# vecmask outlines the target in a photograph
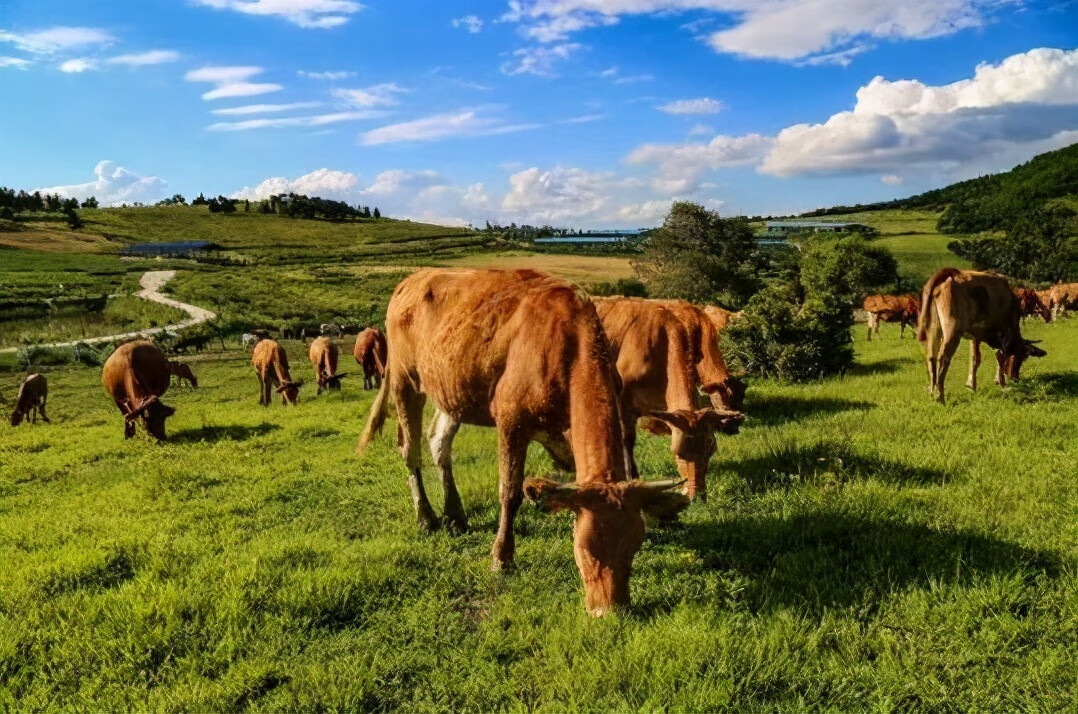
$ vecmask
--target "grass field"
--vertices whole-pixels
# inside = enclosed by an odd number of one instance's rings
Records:
[[[577,283],[589,283],[599,281],[612,281],[635,276],[629,258],[610,256],[535,254],[519,252],[503,252],[494,254],[476,254],[443,263],[449,266],[480,268],[490,268],[533,269]]]
[[[260,408],[247,355],[228,352],[193,363],[202,387],[170,390],[164,401],[178,408],[167,444],[123,440],[121,419],[102,391],[96,369],[69,367],[50,372],[52,424],[5,428],[0,455],[0,709],[293,709],[802,709],[1064,710],[1078,708],[1078,471],[1078,383],[1070,356],[1078,349],[1078,320],[1057,324],[1028,323],[1027,334],[1044,340],[1049,357],[1029,362],[1022,384],[1004,392],[990,385],[974,396],[962,389],[963,359],[951,373],[952,403],[942,408],[927,397],[919,346],[888,325],[877,342],[858,341],[858,366],[845,377],[809,386],[752,383],[742,435],[723,439],[709,475],[710,501],[690,507],[676,527],[652,528],[635,565],[631,612],[597,621],[586,617],[571,547],[571,519],[523,507],[518,520],[518,571],[499,577],[488,570],[497,510],[494,432],[465,426],[455,445],[456,474],[474,531],[461,537],[417,533],[402,462],[393,447],[393,425],[362,459],[353,455],[356,436],[372,397],[347,379],[342,393],[302,394],[299,408]],[[665,440],[643,435],[637,456],[647,479],[675,475]],[[311,376],[298,343],[287,343],[296,376]],[[548,459],[533,449],[528,473],[548,473]],[[2,376],[2,392],[11,395],[15,379]]]

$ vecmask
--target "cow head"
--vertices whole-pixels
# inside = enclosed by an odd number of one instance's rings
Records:
[[[282,395],[282,401],[287,404],[296,405],[298,401],[298,394],[299,388],[305,383],[301,380],[297,382],[286,382],[277,387],[276,391]]]
[[[743,408],[747,385],[744,381],[736,377],[730,376],[714,387],[707,390],[713,404],[716,408],[721,407],[728,410],[739,411]],[[716,403],[716,396],[719,402]]]
[[[654,434],[671,436],[671,449],[680,475],[687,483],[687,494],[690,499],[698,497],[706,499],[706,474],[709,462],[716,449],[715,431],[730,435],[737,434],[744,415],[739,412],[721,411],[707,408],[695,411],[685,410],[652,412],[649,419],[643,421],[643,426]]]
[[[584,585],[586,608],[592,616],[601,616],[618,606],[626,606],[630,603],[629,580],[633,559],[643,543],[644,529],[643,513],[662,518],[672,518],[689,504],[689,499],[676,490],[682,482],[672,481],[647,483],[639,480],[612,482],[595,481],[582,484],[565,484],[543,479],[530,479],[524,483],[524,492],[530,500],[549,511],[570,510],[576,514],[574,526],[574,557]]]
[[[326,377],[325,388],[331,390],[335,390],[339,391],[341,388],[340,380],[349,374],[346,372],[338,373],[334,375]]]
[[[125,414],[125,438],[130,438],[134,436],[136,429],[136,422],[141,419],[148,433],[160,441],[166,440],[165,420],[175,414],[175,409],[161,403],[157,396],[151,396],[144,399]]]
[[[11,426],[15,427],[20,425],[25,417],[25,412],[17,406],[12,413],[11,420]]]
[[[997,360],[1002,371],[1008,379],[1015,381],[1019,380],[1021,367],[1029,357],[1043,357],[1048,354],[1042,349],[1036,346],[1039,340],[1032,340],[1020,339],[1015,347],[997,351]]]

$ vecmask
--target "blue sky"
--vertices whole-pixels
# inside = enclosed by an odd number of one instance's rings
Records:
[[[0,183],[116,202],[152,201],[173,193],[259,197],[289,189],[381,207],[387,215],[448,222],[514,221],[572,226],[642,226],[658,223],[673,199],[692,199],[728,214],[781,213],[903,196],[1019,163],[1040,152],[1078,142],[1078,3],[1072,0],[483,0],[468,2],[425,0],[0,0],[0,137]]]

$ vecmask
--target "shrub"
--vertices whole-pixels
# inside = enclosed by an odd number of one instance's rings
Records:
[[[641,281],[631,278],[625,278],[614,281],[608,281],[592,284],[587,291],[592,295],[602,297],[613,296],[642,297],[647,298],[648,294],[646,286]]]

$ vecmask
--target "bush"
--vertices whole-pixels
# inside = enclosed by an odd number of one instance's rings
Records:
[[[997,271],[1026,282],[1067,282],[1078,280],[1078,220],[1073,210],[1067,207],[1028,211],[1012,225],[1006,238],[984,238],[952,241],[948,246],[949,251],[970,261],[977,268]]]
[[[84,343],[79,343],[71,347],[46,347],[38,345],[29,345],[18,350],[16,354],[16,362],[25,369],[30,370],[45,366],[58,366],[72,364],[81,364],[87,366],[100,366],[111,352],[102,350],[96,349]]]
[[[607,281],[593,284],[588,288],[588,292],[592,295],[602,297],[615,296],[638,297],[648,298],[647,288],[641,281],[630,278],[624,278],[613,281]]]

